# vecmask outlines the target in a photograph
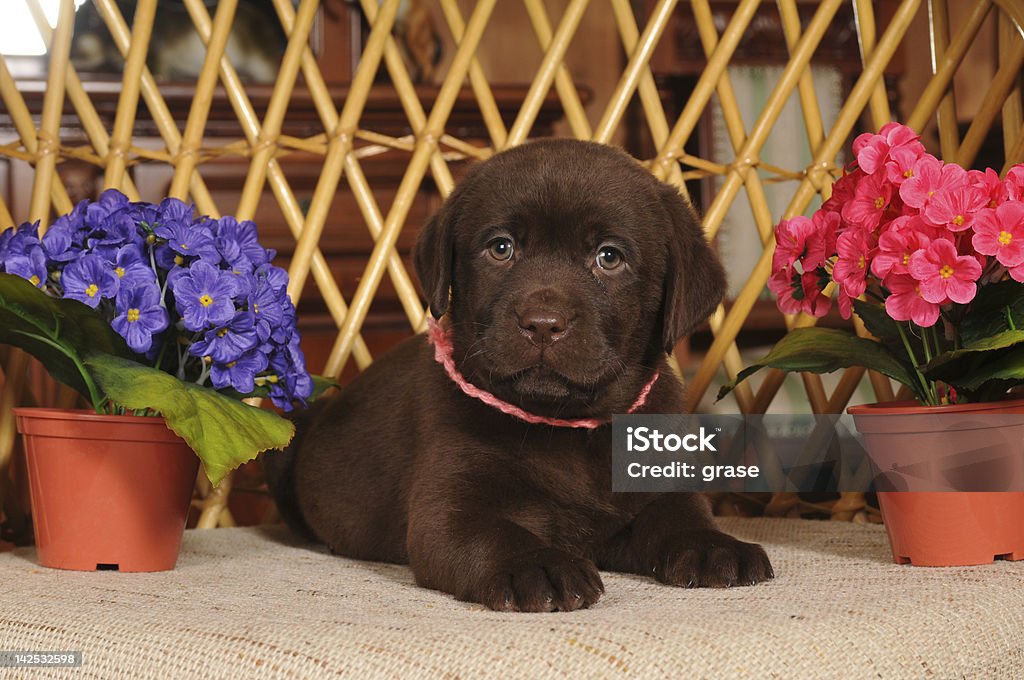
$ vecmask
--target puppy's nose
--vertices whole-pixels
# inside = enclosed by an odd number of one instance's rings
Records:
[[[538,344],[551,344],[561,339],[567,333],[567,322],[565,316],[561,313],[546,309],[530,308],[519,315],[519,325],[523,332],[534,342]]]

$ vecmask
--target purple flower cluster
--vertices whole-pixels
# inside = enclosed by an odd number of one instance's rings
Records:
[[[107,190],[96,202],[82,201],[68,214],[58,218],[40,240],[37,224],[23,224],[0,233],[0,272],[18,275],[53,296],[78,300],[101,313],[134,351],[145,356],[157,368],[203,385],[208,379],[216,390],[231,388],[245,397],[264,386],[275,404],[289,411],[295,401],[304,403],[314,389],[300,346],[294,307],[286,292],[287,273],[270,263],[275,253],[260,246],[254,222],[194,216],[194,207],[171,197],[157,204],[131,202],[117,190]]]

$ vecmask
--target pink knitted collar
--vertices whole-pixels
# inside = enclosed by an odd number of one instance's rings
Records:
[[[559,427],[594,429],[608,423],[608,419],[585,418],[581,419],[567,419],[551,418],[530,413],[497,397],[491,393],[471,384],[455,367],[453,356],[453,347],[449,333],[432,318],[428,318],[428,339],[435,347],[435,360],[443,366],[448,376],[466,395],[479,400],[495,409],[529,423],[549,425]],[[627,412],[632,414],[644,405],[649,394],[660,374],[656,370],[652,377],[641,390],[636,400]]]

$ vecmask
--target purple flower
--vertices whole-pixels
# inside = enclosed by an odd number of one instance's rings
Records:
[[[193,381],[208,375],[217,390],[229,386],[246,395],[254,392],[256,382],[267,386],[274,403],[287,410],[310,395],[313,388],[299,344],[294,307],[287,294],[288,277],[284,270],[271,264],[275,253],[260,246],[255,223],[227,217],[216,220],[196,216],[193,205],[167,198],[158,205],[145,202],[130,203],[123,193],[109,189],[96,201],[80,201],[68,214],[58,217],[41,239],[37,224],[23,224],[0,232],[0,270],[23,277],[50,295],[60,295],[89,305],[125,339],[132,350],[160,369]],[[163,351],[165,342],[188,344],[188,354]]]
[[[115,189],[108,189],[102,193],[98,201],[86,204],[84,222],[89,227],[95,229],[101,229],[109,216],[130,206],[128,199],[124,194]]]
[[[104,217],[102,221],[94,224],[85,241],[86,247],[95,252],[101,253],[108,259],[112,259],[117,249],[124,244],[135,240],[136,230],[135,224],[128,210],[120,210]]]
[[[151,224],[155,228],[158,226],[168,226],[173,224],[190,225],[193,221],[194,207],[176,198],[165,198],[156,209],[155,223]]]
[[[166,260],[169,256],[176,264],[183,264],[185,257],[199,257],[212,263],[220,263],[220,257],[213,239],[213,235],[207,227],[199,223],[176,221],[162,223],[155,229],[155,233],[158,237],[167,241],[167,247],[172,253],[164,252],[162,259]]]
[[[44,235],[42,239],[42,244],[49,258],[58,262],[67,262],[78,257],[89,231],[84,222],[88,204],[88,200],[83,200],[78,203],[69,214],[58,217]]]
[[[247,311],[239,311],[230,323],[222,327],[209,330],[205,333],[203,338],[193,343],[188,352],[194,356],[210,356],[215,363],[224,364],[237,360],[247,351],[257,346],[258,340],[254,328],[255,319],[252,313]]]
[[[148,230],[152,231],[159,218],[159,210],[158,206],[145,202],[136,202],[129,205],[128,212],[136,225],[144,232]]]
[[[233,297],[236,289],[232,274],[223,271],[199,259],[191,265],[187,271],[173,279],[172,286],[178,312],[183,319],[185,328],[191,331],[199,331],[211,326],[223,326],[233,318],[235,311]]]
[[[80,252],[80,248],[75,248],[71,229],[55,223],[46,233],[43,237],[42,244],[49,258],[58,262],[66,262],[76,258]]]
[[[19,276],[27,280],[38,288],[44,287],[46,283],[48,274],[47,269],[47,260],[42,247],[34,243],[25,254],[10,254],[2,264],[7,273]]]
[[[154,335],[166,329],[168,325],[168,313],[160,304],[160,289],[154,281],[153,283],[129,287],[123,287],[116,301],[117,314],[111,322],[111,326],[124,338],[131,349],[138,353],[146,353],[152,345]]]
[[[304,355],[301,349],[299,335],[295,331],[287,344],[280,347],[269,357],[270,365],[277,380],[270,380],[270,394],[273,404],[287,411],[291,411],[293,401],[298,401],[305,405],[306,400],[312,395],[314,384],[306,368]]]
[[[214,235],[216,246],[222,258],[234,269],[239,271],[248,272],[268,262],[268,253],[259,243],[255,224],[251,221],[238,222],[234,217],[226,216],[212,223],[212,231]]]
[[[230,386],[242,394],[250,394],[255,388],[255,375],[267,368],[268,362],[267,356],[257,349],[252,349],[242,355],[237,359],[224,364],[214,363],[211,367],[210,377],[212,383],[217,390]]]
[[[39,222],[31,223],[23,223],[18,228],[11,227],[5,230],[0,237],[0,264],[4,263],[12,256],[26,256],[33,247],[40,244],[38,233]]]
[[[140,247],[132,242],[119,248],[114,257],[113,268],[121,283],[122,288],[126,286],[133,287],[151,283],[156,284],[158,281],[156,273],[152,270]]]
[[[286,291],[289,280],[287,272],[283,269],[268,263],[259,267],[255,272],[257,279],[265,279],[275,291]]]
[[[261,342],[265,342],[273,333],[277,329],[281,327],[285,317],[282,301],[287,299],[287,295],[282,291],[275,290],[267,278],[256,278],[254,285],[250,277],[250,292],[248,296],[248,307],[254,316],[256,324],[256,332]]]
[[[91,307],[96,308],[102,298],[113,298],[119,291],[119,279],[109,265],[100,256],[93,254],[86,254],[67,265],[61,277],[61,282],[64,288],[64,297],[78,300]]]

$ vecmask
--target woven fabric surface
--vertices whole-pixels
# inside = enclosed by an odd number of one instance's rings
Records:
[[[893,565],[882,527],[800,520],[722,519],[721,527],[741,538],[765,544],[778,578],[764,585],[722,590],[688,590],[668,587],[639,576],[603,574],[607,593],[594,608],[572,613],[502,615],[416,586],[407,567],[354,561],[325,554],[323,548],[298,544],[282,527],[187,531],[176,570],[150,574],[60,571],[39,567],[30,548],[0,555],[0,650],[79,650],[85,653],[82,668],[33,670],[29,677],[108,678],[400,677],[461,678],[555,677],[818,678],[1024,678],[1024,562],[999,562],[981,567],[925,568]]]

